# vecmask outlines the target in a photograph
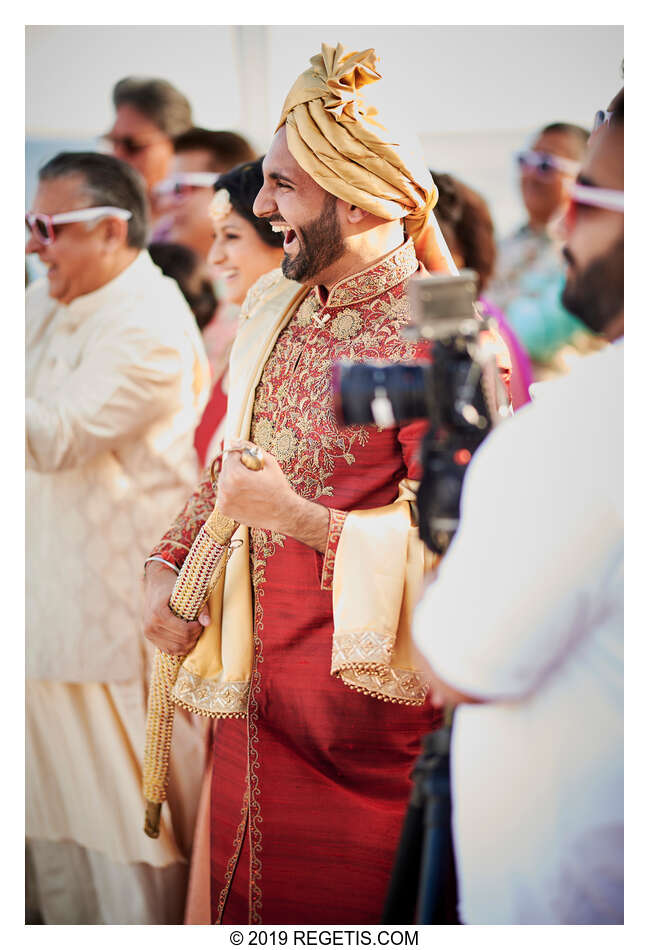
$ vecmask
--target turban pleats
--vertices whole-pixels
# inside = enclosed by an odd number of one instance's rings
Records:
[[[288,148],[300,167],[328,192],[385,220],[405,218],[408,233],[415,238],[425,226],[429,212],[437,200],[437,189],[423,161],[414,154],[406,156],[402,148],[375,119],[375,110],[365,108],[357,89],[381,78],[376,69],[376,57],[373,49],[344,55],[342,46],[333,47],[323,44],[321,53],[311,59],[311,68],[301,75],[289,92],[278,127],[286,126]]]

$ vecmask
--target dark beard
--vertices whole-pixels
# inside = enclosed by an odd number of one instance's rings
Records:
[[[574,276],[567,280],[561,299],[565,308],[575,315],[590,329],[600,335],[623,308],[624,300],[624,241],[622,237],[613,247],[611,251],[594,260],[581,273],[576,268],[576,264],[569,251],[564,248],[564,255],[574,268]]]
[[[336,211],[336,197],[327,193],[320,217],[301,228],[298,237],[300,247],[295,257],[284,256],[281,266],[285,277],[300,282],[304,282],[316,276],[340,258],[344,251],[344,243]]]

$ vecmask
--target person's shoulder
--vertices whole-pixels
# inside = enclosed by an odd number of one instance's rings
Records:
[[[250,287],[242,304],[240,317],[241,321],[251,318],[260,305],[276,298],[293,296],[298,293],[302,286],[297,282],[284,277],[281,268],[277,268],[264,274]]]
[[[617,445],[621,431],[623,388],[622,370],[623,352],[620,348],[607,347],[605,351],[586,357],[567,375],[544,383],[537,387],[534,400],[521,408],[509,419],[498,425],[488,437],[475,459],[476,467],[508,471],[511,478],[534,479],[540,471],[548,481],[552,481],[552,473],[590,471],[593,479],[593,470],[618,454]]]
[[[154,297],[166,299],[170,306],[177,306],[180,300],[189,308],[178,283],[173,277],[164,274],[162,270],[152,259],[149,253],[145,248],[136,261],[138,269],[136,273],[140,293],[143,299]]]
[[[176,281],[171,277],[164,275],[160,268],[155,265],[147,251],[143,250],[132,266],[134,268],[127,281],[121,286],[119,296],[111,308],[114,321],[156,334],[177,335],[184,333],[188,325],[195,325],[195,319],[190,307]]]

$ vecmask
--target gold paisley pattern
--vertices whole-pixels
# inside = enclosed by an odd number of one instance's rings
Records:
[[[285,463],[290,462],[296,453],[298,444],[295,434],[289,429],[284,429],[275,435],[272,444],[272,452],[280,463]]]
[[[251,429],[251,435],[252,441],[262,449],[270,452],[273,443],[274,429],[272,422],[266,418],[261,418],[254,423]]]
[[[314,317],[322,307],[315,287],[304,301],[295,318],[299,326],[304,327],[310,325]]]
[[[362,320],[361,315],[358,311],[348,308],[346,308],[336,317],[330,323],[330,331],[335,338],[341,340],[349,339],[358,335],[362,328]]]

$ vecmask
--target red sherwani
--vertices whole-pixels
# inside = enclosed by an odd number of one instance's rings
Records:
[[[406,676],[397,699],[390,703],[356,691],[331,675],[333,621],[331,589],[337,546],[347,510],[378,508],[395,501],[399,481],[417,475],[416,453],[426,422],[393,429],[358,426],[342,429],[335,422],[330,379],[332,363],[337,359],[408,361],[428,351],[404,340],[398,331],[410,319],[406,283],[418,266],[410,240],[378,264],[333,286],[325,303],[317,287],[308,294],[278,338],[257,386],[250,438],[276,457],[296,493],[331,509],[329,540],[324,556],[289,537],[253,528],[249,534],[254,597],[254,663],[246,719],[223,719],[218,725],[214,750],[211,835],[212,910],[213,922],[281,924],[378,924],[410,791],[410,773],[420,749],[421,736],[436,726],[440,715],[428,704],[413,706]],[[154,554],[181,565],[194,536],[214,506],[214,492],[207,477]]]

